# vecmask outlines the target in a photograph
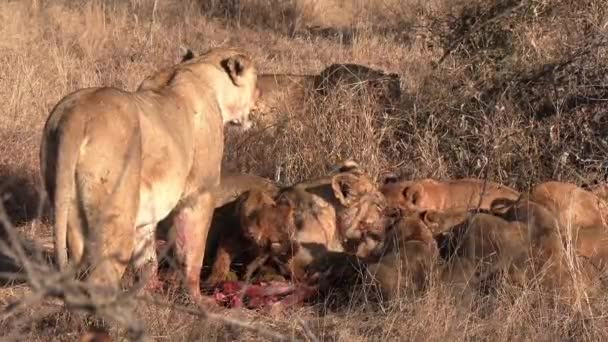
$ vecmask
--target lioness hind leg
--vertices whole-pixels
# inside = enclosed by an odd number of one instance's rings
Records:
[[[88,275],[88,279],[91,283],[113,289],[117,289],[127,266],[133,254],[135,230],[135,217],[138,200],[138,196],[134,196],[129,192],[124,194],[126,186],[122,189],[118,186],[116,196],[103,197],[104,201],[91,200],[98,196],[83,196],[92,201],[85,201],[99,206],[91,211],[91,204],[87,214],[88,229],[85,250],[86,263],[90,268]]]
[[[205,250],[205,246],[214,208],[214,204],[212,196],[209,192],[204,192],[193,198],[187,199],[184,204],[178,211],[174,218],[175,244],[176,255],[179,261],[185,268],[185,285],[194,301],[201,305],[203,299],[200,290],[200,277]]]
[[[119,288],[120,280],[133,254],[135,231],[135,224],[139,201],[139,194],[141,163],[139,139],[135,139],[133,144],[127,144],[123,149],[111,142],[117,137],[98,136],[92,135],[90,146],[83,147],[76,171],[76,192],[80,206],[81,218],[85,225],[85,258],[90,269],[88,273],[88,281],[93,284],[107,287],[111,290]],[[113,150],[104,145],[114,146]]]

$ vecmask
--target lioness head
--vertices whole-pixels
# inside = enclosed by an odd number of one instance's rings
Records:
[[[276,256],[283,257],[293,256],[295,244],[293,243],[296,230],[293,217],[292,207],[286,203],[276,202],[269,193],[261,189],[254,189],[240,196],[238,208],[241,226],[243,228],[245,237],[253,241],[258,248],[271,253]]]
[[[218,78],[222,79],[222,82],[217,82],[215,91],[218,96],[218,102],[224,123],[228,123],[241,126],[244,130],[250,128],[252,124],[249,118],[249,112],[254,107],[260,92],[257,87],[257,71],[252,59],[241,50],[235,49],[222,48],[220,49],[212,49],[200,55],[190,52],[191,58],[185,60],[182,64],[188,66],[197,66],[202,61],[211,62],[217,68],[216,73]]]
[[[254,106],[259,96],[259,91],[257,85],[257,71],[251,58],[241,50],[225,48],[214,48],[200,55],[188,49],[184,50],[182,58],[179,64],[162,70],[154,75],[148,77],[140,85],[138,90],[156,90],[172,81],[176,73],[181,70],[189,70],[195,75],[205,75],[210,81],[203,86],[213,88],[224,124],[228,123],[239,126],[244,130],[249,129],[252,125],[249,116],[249,112]]]

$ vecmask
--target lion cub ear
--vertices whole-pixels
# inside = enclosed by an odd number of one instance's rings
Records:
[[[425,210],[419,213],[420,218],[433,234],[439,233],[440,227],[442,224],[442,217],[439,211],[431,210]]]
[[[331,183],[333,191],[335,196],[342,205],[346,206],[350,206],[358,195],[357,193],[356,186],[359,180],[358,176],[348,173],[341,173],[332,177]]]
[[[419,184],[414,184],[412,185],[404,188],[402,193],[407,202],[415,206],[419,206],[420,202],[424,195],[424,191],[423,187]]]
[[[242,54],[237,54],[235,55],[223,60],[221,64],[224,69],[228,74],[235,85],[242,86],[246,84],[247,82],[246,74],[253,68],[253,64],[250,58]]]

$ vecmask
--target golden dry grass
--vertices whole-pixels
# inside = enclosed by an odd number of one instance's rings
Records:
[[[224,168],[259,174],[287,183],[323,174],[333,163],[344,158],[355,158],[374,175],[392,168],[409,177],[439,177],[484,176],[523,190],[542,180],[554,179],[586,184],[606,180],[608,165],[608,56],[605,44],[608,33],[608,6],[603,0],[507,1],[488,0],[374,1],[253,0],[233,1],[159,1],[153,17],[153,0],[105,1],[20,1],[0,2],[0,174],[0,186],[8,212],[21,231],[30,236],[48,236],[50,231],[46,217],[38,217],[38,151],[43,122],[56,101],[78,88],[104,85],[133,90],[146,75],[179,59],[179,46],[202,50],[217,46],[238,46],[250,51],[262,73],[315,73],[332,63],[359,63],[401,74],[404,97],[396,113],[382,116],[370,103],[355,104],[346,93],[321,103],[309,99],[302,108],[284,108],[285,121],[270,131],[259,127],[246,134],[229,134]],[[406,297],[386,310],[374,310],[357,304],[321,315],[323,304],[272,317],[236,310],[217,310],[223,314],[259,322],[267,328],[302,340],[306,325],[319,340],[363,341],[368,340],[601,340],[606,338],[608,305],[604,287],[588,301],[582,289],[571,299],[541,293],[533,287],[522,289],[505,288],[495,295],[467,297],[457,290],[436,282],[426,294]],[[257,334],[202,320],[174,309],[147,305],[137,310],[155,340],[260,340]],[[21,331],[30,340],[73,340],[85,327],[63,312],[42,317],[38,323]],[[24,286],[2,288],[0,300],[3,304],[28,292]],[[119,338],[124,332],[114,326],[111,333]],[[450,53],[439,65],[435,63],[450,49]],[[4,330],[12,322],[1,322]]]

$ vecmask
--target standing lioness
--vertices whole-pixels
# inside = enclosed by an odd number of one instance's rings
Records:
[[[61,269],[66,268],[68,252],[75,262],[91,266],[88,279],[95,284],[117,286],[128,262],[133,256],[135,269],[155,272],[157,261],[153,243],[156,224],[173,211],[175,215],[176,254],[185,267],[186,286],[194,300],[200,300],[199,279],[208,231],[214,205],[210,190],[219,184],[223,142],[223,125],[228,122],[249,126],[248,114],[258,95],[256,70],[251,59],[238,49],[212,49],[206,53],[186,60],[170,69],[162,70],[166,82],[134,92],[128,92],[114,88],[90,88],[79,90],[63,98],[52,111],[44,128],[41,150],[41,170],[47,192],[54,206],[56,259]]]

